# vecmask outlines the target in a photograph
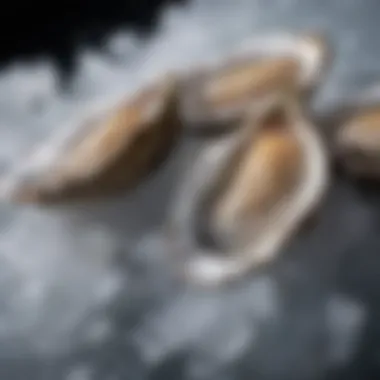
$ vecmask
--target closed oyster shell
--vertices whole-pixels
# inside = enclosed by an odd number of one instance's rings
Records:
[[[217,285],[233,280],[257,267],[273,260],[287,242],[316,208],[322,199],[329,183],[329,169],[327,153],[323,141],[314,126],[303,114],[297,101],[287,95],[277,95],[270,98],[266,104],[245,119],[244,126],[233,135],[224,139],[200,157],[198,164],[190,175],[173,213],[174,217],[169,229],[169,244],[173,253],[179,255],[181,260],[180,269],[191,282],[202,285]],[[200,246],[196,236],[202,212],[211,234],[215,239],[216,248],[204,248]]]
[[[91,118],[78,127],[76,132],[66,143],[60,154],[53,156],[52,162],[36,170],[23,170],[12,173],[2,181],[3,199],[22,203],[45,204],[92,200],[98,198],[116,196],[134,188],[162,162],[173,146],[182,128],[178,112],[178,92],[177,79],[168,74],[162,81],[147,86],[130,98],[109,110]],[[25,167],[39,156],[43,150],[49,148],[49,143],[36,151],[25,163]]]
[[[310,93],[321,80],[327,66],[329,54],[326,39],[321,35],[314,34],[304,35],[298,35],[290,33],[283,33],[252,38],[246,41],[239,47],[218,61],[206,64],[187,76],[183,82],[182,99],[182,111],[185,119],[191,130],[202,132],[229,128],[236,124],[237,119],[241,118],[247,105],[254,106],[253,100],[279,90],[279,88],[293,86],[302,90],[304,96]]]

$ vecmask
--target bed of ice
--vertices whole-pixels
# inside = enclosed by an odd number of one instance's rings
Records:
[[[0,378],[6,380],[116,380],[165,379],[169,380],[254,379],[260,380],[361,379],[380,368],[380,334],[378,326],[380,283],[380,204],[374,195],[365,195],[349,184],[337,180],[319,226],[301,241],[295,242],[275,268],[223,292],[201,292],[176,286],[165,275],[164,251],[157,232],[173,193],[184,157],[190,158],[196,147],[194,142],[183,142],[161,172],[128,198],[82,208],[40,210],[32,208],[1,205],[0,266]],[[360,86],[380,84],[380,41],[377,37],[380,5],[376,0],[192,0],[187,6],[163,9],[159,28],[149,40],[140,40],[132,31],[117,29],[101,52],[88,49],[81,52],[71,91],[64,93],[58,89],[56,69],[50,61],[37,59],[33,65],[17,62],[0,73],[0,161],[2,171],[19,162],[35,144],[55,133],[85,107],[133,90],[143,81],[171,67],[185,67],[202,59],[216,56],[251,34],[284,30],[321,30],[329,34],[336,48],[334,65],[318,100],[323,105],[359,90]]]

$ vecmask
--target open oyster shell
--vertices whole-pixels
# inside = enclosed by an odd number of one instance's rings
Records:
[[[177,79],[168,74],[163,81],[148,85],[131,98],[111,109],[87,120],[79,126],[73,136],[65,142],[57,154],[49,155],[50,161],[33,166],[34,161],[41,160],[42,151],[47,151],[51,142],[41,147],[29,157],[21,168],[8,175],[1,183],[1,187],[3,199],[17,202],[39,204],[61,203],[72,201],[89,200],[100,197],[118,195],[135,187],[162,162],[172,147],[182,127],[178,113],[178,92]]]
[[[376,84],[352,93],[345,97],[342,96],[335,101],[330,102],[327,106],[322,108],[315,116],[316,121],[321,127],[331,155],[331,160],[337,167],[341,169],[353,179],[362,179],[375,180],[380,179],[380,86]]]
[[[224,139],[200,157],[198,164],[186,183],[174,210],[174,217],[168,231],[173,254],[178,254],[181,260],[180,269],[191,282],[203,285],[217,285],[234,279],[257,267],[274,259],[284,245],[296,232],[319,204],[327,188],[329,180],[329,167],[327,153],[323,142],[314,126],[303,114],[296,99],[286,94],[280,94],[270,98],[264,105],[262,101],[259,110],[251,109],[242,129]],[[196,234],[202,212],[206,214],[207,224],[216,241],[216,248],[203,248],[197,241]]]
[[[182,93],[182,110],[184,117],[190,129],[201,132],[228,128],[237,124],[230,122],[238,120],[242,116],[247,105],[254,106],[253,100],[275,91],[282,87],[288,87],[292,84],[302,90],[304,96],[310,93],[321,80],[330,56],[326,40],[322,35],[313,34],[303,35],[298,35],[290,33],[281,33],[251,38],[217,62],[210,62],[200,67],[184,79]]]
[[[352,114],[340,125],[337,131],[337,135],[335,141],[336,145],[337,157],[340,166],[344,168],[347,173],[357,178],[368,179],[380,179],[380,102],[378,105],[370,106],[359,109],[352,110]]]

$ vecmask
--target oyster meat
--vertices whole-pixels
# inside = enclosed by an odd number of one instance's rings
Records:
[[[357,178],[370,179],[378,179],[380,175],[380,105],[358,109],[343,123],[338,127],[336,140],[337,150],[337,155],[340,165],[350,174]]]
[[[162,82],[149,85],[129,99],[108,111],[91,118],[78,127],[73,137],[66,142],[59,155],[55,155],[48,164],[34,170],[17,170],[4,178],[1,183],[1,187],[3,199],[22,203],[45,204],[87,200],[120,195],[134,188],[156,168],[168,154],[182,130],[182,125],[178,112],[178,92],[177,79],[168,74]],[[43,146],[27,159],[25,167],[37,157],[46,146]]]
[[[243,114],[247,105],[254,106],[253,100],[273,92],[277,92],[279,88],[293,86],[299,88],[303,93],[303,98],[311,93],[315,86],[319,84],[327,67],[327,63],[330,56],[325,38],[320,35],[297,35],[289,33],[285,33],[256,37],[246,41],[239,47],[218,61],[206,64],[184,76],[182,87],[182,110],[184,117],[190,129],[200,131],[217,130],[232,127]]]
[[[193,172],[191,172],[184,191],[177,204],[174,221],[171,225],[169,241],[174,254],[179,254],[181,262],[181,269],[190,281],[202,285],[217,285],[234,279],[253,269],[274,259],[286,243],[316,209],[326,191],[329,180],[328,158],[324,143],[315,127],[303,113],[301,106],[295,97],[286,93],[270,97],[266,103],[262,103],[259,111],[254,107],[248,111],[243,127],[209,150],[201,157]],[[198,221],[203,218],[207,220],[206,225],[215,240],[215,246],[211,248],[203,248],[197,240]],[[203,213],[201,218],[196,216]]]

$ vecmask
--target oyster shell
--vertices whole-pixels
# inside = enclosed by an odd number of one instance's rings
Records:
[[[217,62],[211,62],[199,68],[193,73],[188,75],[183,82],[182,108],[184,117],[190,128],[199,132],[229,128],[236,124],[236,120],[240,118],[249,103],[252,108],[254,105],[253,100],[282,88],[292,85],[301,89],[306,94],[310,93],[321,80],[326,68],[329,55],[327,43],[324,37],[316,34],[302,35],[297,35],[289,33],[282,33],[253,38],[246,41],[239,47]]]
[[[202,156],[185,184],[185,187],[174,209],[174,217],[168,231],[172,254],[179,254],[181,259],[180,270],[184,270],[188,280],[200,285],[217,285],[234,279],[257,267],[273,260],[287,241],[318,206],[327,188],[329,180],[329,167],[327,154],[323,141],[313,125],[303,114],[297,100],[287,94],[273,96],[257,110],[253,106],[242,129],[224,139]],[[211,234],[215,238],[216,248],[204,248],[199,245],[196,235],[199,224],[199,217],[202,213]],[[191,255],[183,260],[183,255]]]
[[[1,187],[3,198],[15,202],[39,204],[61,203],[72,201],[89,200],[97,198],[118,195],[134,188],[164,160],[181,131],[182,126],[178,113],[178,92],[177,79],[168,74],[162,82],[148,85],[131,98],[105,112],[90,118],[80,126],[74,136],[66,141],[59,154],[49,158],[53,161],[34,170],[30,169],[33,165],[27,164],[37,160],[43,150],[49,148],[49,143],[36,151],[26,162],[24,170],[16,171],[2,180]]]
[[[336,138],[337,156],[339,163],[349,174],[355,177],[365,179],[380,179],[380,104],[376,106],[366,107],[360,110],[352,110],[352,115],[345,120],[338,129]]]
[[[339,98],[320,110],[315,116],[323,129],[323,133],[331,153],[333,163],[339,168],[344,170],[351,178],[375,180],[379,178],[380,174],[380,95],[378,83],[369,87]]]

